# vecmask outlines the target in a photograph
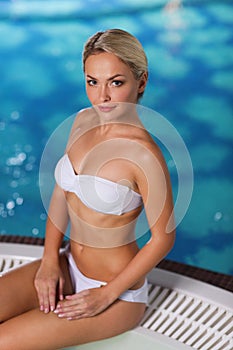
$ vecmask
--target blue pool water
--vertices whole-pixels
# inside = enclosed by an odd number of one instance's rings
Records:
[[[0,153],[0,234],[8,234],[43,237],[46,217],[40,194],[38,176],[41,155],[50,135],[61,122],[80,109],[90,105],[85,95],[81,59],[83,44],[94,32],[116,27],[131,31],[142,42],[149,59],[150,72],[148,86],[142,104],[160,113],[168,119],[183,138],[190,153],[194,172],[194,187],[193,196],[187,213],[177,229],[177,239],[175,247],[168,257],[174,260],[229,274],[233,274],[233,218],[232,149],[233,137],[232,104],[233,82],[233,40],[232,36],[233,8],[231,1],[168,1],[156,0],[140,1],[126,0],[104,1],[97,0],[73,1],[19,1],[0,1]],[[168,166],[176,188],[174,163],[169,161]]]

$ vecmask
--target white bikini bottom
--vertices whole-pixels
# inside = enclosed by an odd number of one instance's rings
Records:
[[[80,292],[87,289],[96,288],[103,286],[107,284],[106,282],[100,281],[93,279],[89,278],[82,274],[80,270],[78,268],[73,258],[71,253],[69,251],[65,252],[69,262],[69,269],[71,277],[72,282],[76,293]],[[123,293],[119,296],[119,299],[130,302],[133,302],[148,303],[148,283],[146,278],[144,285],[138,289],[134,290],[128,290]]]

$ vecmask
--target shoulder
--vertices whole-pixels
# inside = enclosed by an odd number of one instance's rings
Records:
[[[89,108],[83,109],[78,112],[75,117],[70,133],[68,143],[68,149],[75,142],[83,135],[88,131],[93,128],[94,123],[95,125],[96,113],[93,108]]]
[[[91,107],[80,110],[78,113],[77,113],[73,124],[72,129],[74,129],[78,127],[85,126],[87,122],[89,122],[93,120],[96,114],[96,113],[92,107]]]
[[[169,198],[172,198],[171,185],[170,177],[167,165],[163,154],[159,146],[147,132],[141,133],[141,137],[137,139],[137,143],[138,147],[136,155],[136,167],[134,167],[134,180],[137,186],[139,192],[144,199],[144,203],[148,203],[150,208],[150,209],[155,208],[155,201],[159,200],[160,203],[164,203],[166,198],[167,193]]]
[[[153,164],[158,163],[163,167],[166,168],[165,160],[162,152],[160,148],[156,142],[149,133],[143,126],[139,125],[128,125],[124,124],[123,126],[120,126],[119,131],[114,137],[118,140],[121,139],[121,143],[116,145],[123,148],[123,152],[128,155],[129,155],[129,159],[135,160],[136,164],[140,164],[144,167],[150,168]]]
[[[135,153],[135,157],[134,178],[140,193],[146,197],[147,197],[148,189],[149,187],[151,193],[157,193],[154,197],[159,196],[157,192],[163,189],[170,184],[170,178],[168,168],[163,154],[160,148],[156,142],[146,130],[140,130],[134,139],[134,142],[136,142]],[[156,190],[153,189],[156,183]]]
[[[163,154],[160,148],[156,142],[149,133],[148,131],[142,128],[139,128],[135,134],[134,141],[138,146],[138,157],[139,157],[146,163],[151,164],[151,162],[155,159],[161,163],[165,162]]]

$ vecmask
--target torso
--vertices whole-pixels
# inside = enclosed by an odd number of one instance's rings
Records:
[[[71,238],[70,242],[72,255],[78,267],[82,273],[88,277],[108,282],[116,277],[129,263],[137,253],[139,249],[134,239],[134,229],[136,220],[142,209],[142,206],[137,208],[120,216],[116,215],[106,214],[97,212],[85,206],[75,194],[70,192],[66,192],[66,196],[70,215],[71,227]],[[122,130],[122,125],[112,124],[105,127],[98,126],[89,130],[82,132],[83,124],[77,123],[70,138],[70,145],[67,149],[67,153],[76,174],[80,174],[95,175],[129,187],[136,192],[139,191],[136,179],[137,163],[137,159],[138,155],[133,146],[140,144],[142,135],[146,135],[138,128],[130,126],[125,126]],[[133,288],[137,288],[141,286],[144,280],[137,282]],[[81,130],[81,136],[75,135],[77,130]],[[137,132],[139,141],[137,143]]]

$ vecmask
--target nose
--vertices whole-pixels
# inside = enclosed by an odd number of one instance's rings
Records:
[[[111,100],[110,92],[109,89],[107,85],[102,85],[100,88],[99,96],[100,102],[107,102]]]

